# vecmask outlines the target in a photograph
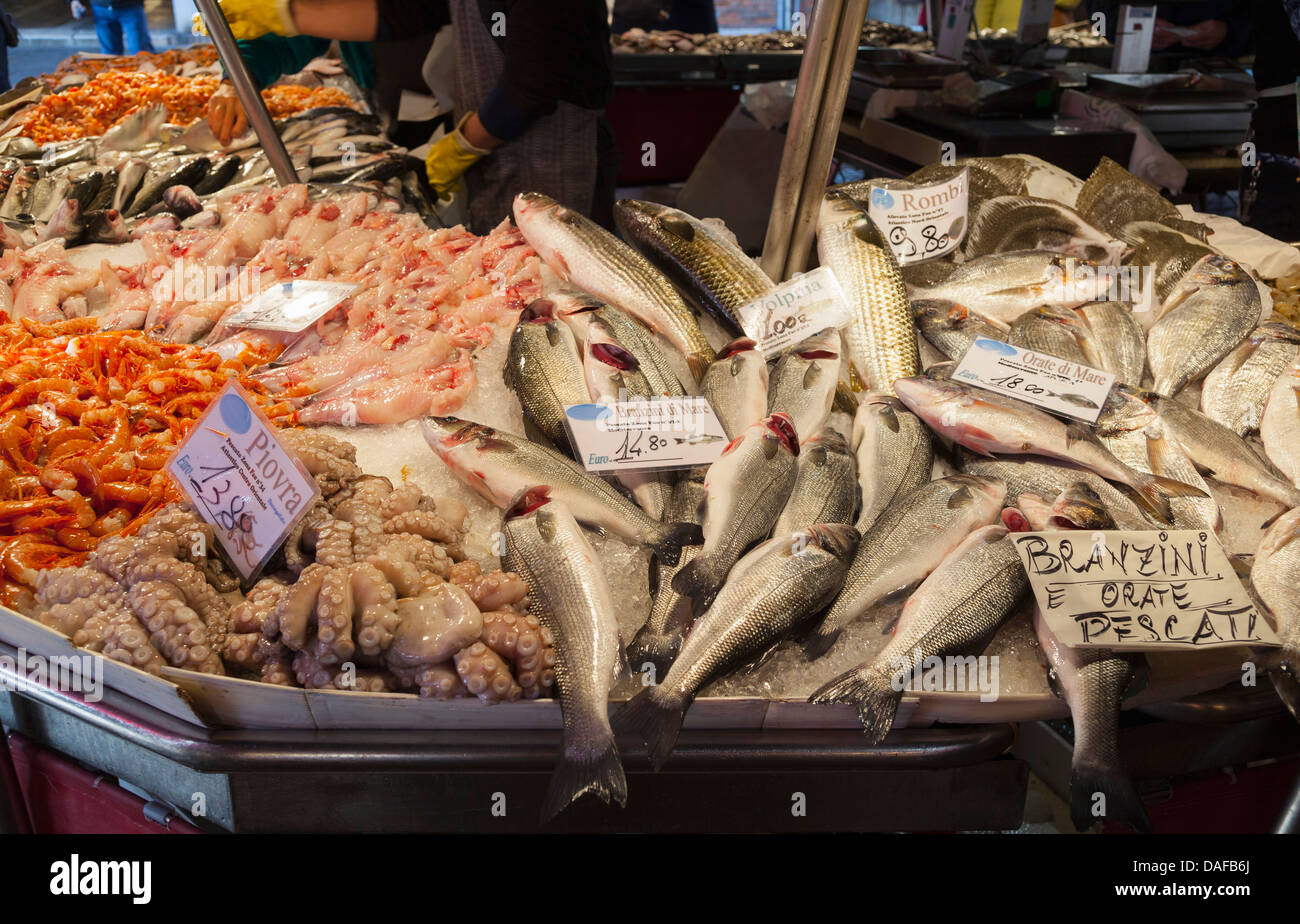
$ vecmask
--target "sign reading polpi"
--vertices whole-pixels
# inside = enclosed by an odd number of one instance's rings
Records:
[[[1037,603],[1053,634],[1067,646],[1142,650],[1201,649],[1229,645],[1277,646],[1278,639],[1240,582],[1217,538],[1204,530],[1098,531],[1075,530],[1012,534],[1012,539],[1024,565]]]
[[[231,327],[256,329],[295,333],[305,330],[351,295],[359,288],[358,284],[315,280],[292,280],[276,284],[248,298],[224,323]]]
[[[910,264],[943,256],[955,251],[967,232],[969,195],[969,169],[963,168],[953,176],[940,182],[923,186],[901,181],[880,181],[872,185],[868,200],[868,215],[886,237],[899,264]]]
[[[1082,365],[1073,361],[1026,349],[990,338],[978,337],[962,357],[952,374],[954,380],[965,382],[1033,404],[1056,413],[1095,423],[1116,378],[1114,374]]]
[[[565,422],[579,460],[587,471],[594,472],[671,470],[711,465],[720,456],[728,441],[723,428],[706,398],[696,396],[628,400],[605,404],[582,404],[565,407]]]
[[[737,313],[746,336],[753,340],[768,359],[812,335],[828,328],[842,328],[851,321],[851,310],[835,275],[828,267],[819,267],[811,271],[796,275],[757,299],[740,308]]]
[[[316,483],[300,462],[281,445],[271,424],[248,395],[233,379],[227,384],[195,424],[169,461],[168,470],[204,521],[211,525],[224,553],[246,582],[258,574],[300,518],[312,507],[320,492]]]

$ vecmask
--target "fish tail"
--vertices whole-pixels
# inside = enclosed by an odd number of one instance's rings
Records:
[[[710,605],[726,575],[717,574],[718,569],[712,556],[697,555],[673,576],[672,587],[676,592],[691,599],[693,616],[697,617]]]
[[[1150,833],[1150,822],[1144,805],[1132,781],[1122,769],[1093,763],[1077,763],[1072,769],[1070,783],[1070,810],[1072,823],[1082,832],[1099,819],[1104,819],[1124,823],[1140,833]],[[1094,806],[1099,808],[1094,815]]]
[[[835,409],[850,415],[856,414],[859,402],[848,384],[842,381],[837,384],[833,405]]]
[[[560,759],[551,777],[541,812],[542,823],[548,821],[585,793],[592,792],[607,804],[612,800],[622,806],[626,805],[627,789],[626,777],[613,736],[609,736],[579,753],[575,753],[567,746],[562,749]]]
[[[647,743],[651,763],[657,771],[663,766],[675,746],[690,700],[685,694],[670,690],[662,686],[651,686],[644,690],[623,706],[613,719],[613,726],[617,731],[635,733]]]
[[[803,642],[804,651],[809,660],[815,660],[826,654],[837,641],[843,630],[840,620],[833,613],[827,615],[808,636]]]
[[[662,678],[667,672],[676,658],[684,640],[684,633],[676,631],[659,634],[648,631],[644,626],[627,646],[627,655],[628,661],[634,672],[640,669],[647,663],[653,665],[658,677]]]
[[[700,382],[703,378],[713,358],[710,351],[695,351],[686,357],[690,372],[696,382]]]
[[[816,703],[846,703],[855,706],[865,733],[872,744],[880,744],[892,728],[902,696],[901,690],[894,690],[887,676],[858,667],[838,676],[817,690],[810,696],[809,701]]]
[[[658,525],[649,538],[647,544],[665,566],[673,567],[678,564],[683,546],[698,545],[703,542],[702,529],[698,524],[681,522]]]
[[[1138,473],[1138,477],[1130,487],[1133,498],[1142,507],[1164,523],[1172,523],[1172,513],[1169,501],[1171,497],[1196,497],[1203,498],[1209,496],[1201,489],[1177,480],[1157,475]]]

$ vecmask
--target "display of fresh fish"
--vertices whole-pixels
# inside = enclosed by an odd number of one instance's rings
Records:
[[[38,168],[30,165],[24,165],[15,174],[0,206],[0,218],[7,219],[15,219],[24,211],[27,198],[40,177]]]
[[[685,356],[697,381],[715,355],[689,308],[666,278],[639,253],[588,219],[543,194],[520,193],[514,200],[514,217],[520,231],[551,269],[567,282],[630,313],[664,336]]]
[[[193,187],[196,194],[203,196],[219,191],[231,182],[237,173],[242,162],[238,156],[232,154],[214,161],[201,181]]]
[[[1287,322],[1271,321],[1257,327],[1242,344],[1225,356],[1203,380],[1201,392],[1201,409],[1207,416],[1243,436],[1258,429],[1270,391],[1285,369],[1300,356],[1300,330]]]
[[[1274,665],[1270,670],[1270,676],[1280,697],[1294,715],[1300,718],[1300,597],[1295,591],[1300,584],[1300,509],[1292,509],[1281,515],[1265,533],[1256,553],[1250,578],[1254,590],[1273,617],[1275,631],[1283,646],[1279,650],[1268,654]]]
[[[893,251],[860,202],[843,193],[827,192],[818,217],[817,245],[821,265],[831,268],[849,304],[852,319],[844,331],[850,365],[850,384],[855,392],[868,391],[890,394],[894,380],[919,372],[919,356],[910,302]]]
[[[741,338],[723,347],[707,370],[700,383],[701,394],[708,400],[729,439],[736,439],[749,427],[763,419],[767,412],[770,381],[766,359],[753,340]]]
[[[865,532],[843,586],[829,610],[804,643],[808,657],[815,659],[829,651],[846,627],[881,602],[895,598],[917,586],[976,529],[996,522],[1006,496],[1005,483],[966,474],[959,474],[929,482],[895,501]]]
[[[529,588],[530,611],[553,636],[556,655],[555,673],[563,717],[563,747],[543,804],[541,818],[546,822],[586,792],[593,792],[605,802],[626,803],[626,779],[608,716],[608,695],[623,662],[615,605],[600,563],[573,516],[545,487],[526,490],[507,512],[503,527],[506,567],[523,577]]]
[[[801,442],[796,479],[791,494],[772,531],[773,537],[788,536],[817,524],[852,523],[858,502],[858,492],[855,459],[844,437],[834,430],[826,429],[819,436]]]
[[[1111,454],[1089,430],[1078,424],[1068,424],[1030,405],[986,391],[970,388],[952,381],[935,381],[921,376],[901,381],[895,386],[900,399],[932,429],[977,452],[1041,455],[1081,465],[1101,475],[1131,488],[1138,503],[1167,524],[1170,520],[1169,496],[1203,496],[1200,490],[1173,480],[1133,470]]]
[[[67,196],[72,183],[66,176],[57,176],[47,175],[34,183],[23,210],[18,217],[22,220],[40,223],[48,222],[60,204]]]
[[[793,423],[800,442],[808,441],[820,434],[830,414],[839,382],[841,367],[839,331],[829,328],[812,335],[783,352],[770,373],[768,390],[767,413],[781,412],[787,415]]]
[[[553,302],[543,298],[530,303],[520,315],[510,339],[504,370],[504,382],[518,398],[528,422],[549,440],[553,446],[564,451],[572,450],[565,420],[565,408],[591,401],[585,383],[581,353],[569,327],[555,317]]]
[[[705,481],[707,495],[703,525],[703,545],[694,559],[673,577],[673,586],[679,592],[692,598],[694,612],[701,612],[711,604],[733,566],[750,547],[768,537],[793,488],[797,475],[798,437],[794,424],[785,414],[776,413],[745,430],[709,468]]]
[[[148,165],[144,160],[137,158],[131,158],[122,164],[118,172],[118,179],[111,206],[121,213],[132,201],[142,184],[148,171]]]
[[[97,197],[105,175],[103,171],[96,169],[92,169],[71,178],[67,196],[76,200],[80,208],[84,212],[88,210],[90,205]]]
[[[1144,530],[1152,528],[1153,523],[1131,499],[1104,479],[1088,470],[1063,463],[1054,463],[1026,456],[984,457],[961,447],[957,453],[962,471],[992,479],[1000,479],[1006,483],[1008,498],[1015,498],[1024,494],[1033,494],[1043,497],[1056,497],[1073,483],[1083,482],[1099,496],[1120,528]]]
[[[1146,344],[1143,329],[1134,318],[1131,308],[1126,303],[1110,301],[1085,304],[1075,310],[1085,321],[1090,334],[1079,342],[1089,365],[1115,374],[1119,382],[1135,385],[1141,383],[1146,361]]]
[[[1291,364],[1279,374],[1269,394],[1260,425],[1260,434],[1267,457],[1279,471],[1300,489],[1300,360]]]
[[[1124,226],[1118,234],[1134,248],[1126,260],[1129,267],[1142,268],[1152,274],[1151,283],[1156,304],[1163,301],[1187,272],[1200,260],[1215,253],[1204,242],[1165,224],[1153,221],[1136,221]],[[1134,300],[1138,299],[1137,293],[1132,293]]]
[[[1126,224],[1137,221],[1163,222],[1182,218],[1176,207],[1166,199],[1153,187],[1132,174],[1109,157],[1103,157],[1093,172],[1084,183],[1075,202],[1075,208],[1084,220],[1110,234],[1118,236]]]
[[[654,393],[635,356],[619,343],[608,326],[599,317],[592,317],[588,323],[583,354],[583,368],[587,389],[593,402],[610,406],[629,400],[650,400]],[[620,469],[614,476],[632,495],[645,512],[654,519],[660,519],[671,495],[672,480],[671,473]]]
[[[981,202],[974,212],[962,249],[968,259],[989,254],[1029,250],[1052,251],[1104,264],[1118,264],[1129,246],[1088,224],[1075,210],[1055,201],[1027,196],[999,196]]]
[[[621,732],[635,732],[647,742],[653,765],[661,768],[673,750],[685,713],[701,688],[711,679],[771,648],[827,603],[842,582],[859,540],[855,528],[842,524],[819,524],[791,536],[775,537],[761,544],[739,561],[711,606],[697,619],[676,660],[660,684],[644,689],[615,715],[614,726]]]
[[[1146,392],[1136,392],[1137,396],[1154,409],[1166,428],[1166,435],[1181,446],[1199,470],[1222,482],[1239,487],[1290,508],[1300,506],[1300,490],[1286,480],[1275,467],[1261,459],[1245,440],[1229,429],[1179,401]]]
[[[1083,365],[1089,364],[1080,341],[1091,335],[1082,319],[1072,309],[1052,306],[1040,306],[1024,313],[1013,322],[1006,338],[1007,342],[1033,352],[1045,354]]]
[[[1160,316],[1147,334],[1148,363],[1154,378],[1153,391],[1163,395],[1174,395],[1188,383],[1204,375],[1246,338],[1259,321],[1261,310],[1259,291],[1250,276],[1234,261],[1215,255],[1204,258],[1186,274],[1162,305]]]
[[[928,482],[933,468],[934,449],[930,430],[894,396],[870,394],[863,398],[855,415],[852,438],[857,464],[860,504],[856,525],[864,534],[890,505]]]
[[[682,546],[701,542],[701,529],[695,524],[658,523],[604,480],[588,473],[571,459],[523,438],[455,417],[429,417],[422,420],[422,433],[432,449],[464,483],[490,502],[504,510],[523,489],[540,485],[549,487],[553,498],[560,501],[580,522],[649,548],[665,563],[677,563]]]
[[[628,645],[628,660],[634,672],[642,672],[646,663],[654,666],[656,680],[663,677],[676,657],[692,621],[690,601],[672,586],[673,577],[697,554],[699,546],[683,546],[678,564],[668,565],[656,560],[653,566],[653,602],[647,620]],[[663,518],[667,522],[684,522],[697,524],[701,522],[707,493],[704,484],[706,467],[687,470],[675,485]]]
[[[686,392],[659,338],[631,314],[584,293],[560,291],[547,296],[554,305],[556,316],[568,323],[578,341],[585,340],[588,322],[593,318],[599,318],[618,343],[634,355],[655,395],[675,397],[685,396]]]
[[[735,336],[740,336],[743,329],[737,310],[773,289],[774,283],[753,260],[724,232],[677,209],[651,202],[625,199],[615,203],[614,216],[619,233],[697,304],[712,315]]]
[[[974,530],[954,549],[909,598],[902,611],[890,642],[875,658],[835,678],[812,694],[809,702],[853,704],[870,742],[878,745],[891,730],[905,688],[903,682],[917,672],[927,657],[978,655],[1010,613],[1029,583],[1018,554],[1003,525],[987,525]]]
[[[1111,280],[1107,273],[1099,272],[1096,264],[1051,252],[1024,251],[989,255],[963,263],[938,286],[914,289],[912,299],[937,299],[955,302],[1008,325],[1027,310],[1044,305],[1073,306],[1107,298]]]
[[[156,172],[152,170],[145,176],[138,190],[126,208],[122,210],[124,217],[129,218],[141,214],[162,200],[165,191],[176,185],[192,187],[200,182],[210,166],[209,158],[200,155],[182,159],[173,166],[165,167]]]
[[[1009,331],[1008,325],[969,309],[963,305],[946,300],[916,299],[911,302],[914,318],[918,328],[925,339],[948,358],[959,361],[978,337],[1006,341]]]

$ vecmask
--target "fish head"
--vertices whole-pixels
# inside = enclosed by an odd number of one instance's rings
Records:
[[[1075,482],[1068,486],[1056,499],[1051,506],[1049,522],[1052,527],[1064,529],[1082,529],[1099,530],[1115,528],[1115,521],[1097,493],[1086,482]]]
[[[719,361],[730,358],[738,354],[757,350],[757,342],[750,338],[738,338],[725,345],[717,354],[715,361]]]
[[[518,319],[519,323],[545,323],[555,319],[556,306],[552,299],[542,297],[533,300],[522,310]]]
[[[822,463],[828,455],[835,454],[846,455],[850,453],[848,443],[844,436],[836,430],[827,427],[817,436],[803,444],[800,452],[818,452]]]
[[[1000,519],[1004,527],[1010,532],[1028,532],[1035,530],[1026,515],[1016,507],[1008,507],[1001,510]]]
[[[1099,436],[1116,436],[1148,427],[1156,418],[1155,405],[1147,399],[1159,397],[1122,383],[1116,383],[1103,403],[1102,409],[1094,426]]]
[[[538,485],[526,488],[517,494],[511,501],[503,515],[503,520],[508,521],[525,517],[535,512],[551,502],[551,487],[544,485]]]
[[[1183,277],[1182,283],[1199,288],[1204,286],[1235,284],[1249,280],[1249,275],[1240,263],[1218,254],[1212,254],[1201,258]]]
[[[591,359],[620,372],[639,372],[640,363],[632,353],[616,343],[605,334],[598,337],[596,330],[598,322],[593,321],[589,329],[587,344],[588,353]]]
[[[795,535],[806,537],[806,547],[819,549],[831,555],[842,563],[848,564],[855,554],[861,536],[856,528],[849,524],[817,524]]]
[[[799,440],[796,429],[791,418],[785,412],[776,412],[761,422],[761,426],[765,429],[767,438],[775,439],[782,446],[796,456],[799,454]]]
[[[480,439],[493,437],[496,433],[491,427],[451,416],[423,418],[422,426],[426,439],[439,455],[443,455],[444,450],[449,451],[459,447],[477,444]]]
[[[854,220],[858,215],[866,213],[862,203],[845,190],[831,190],[826,192],[819,208],[818,223],[819,228],[842,225]]]
[[[970,508],[983,521],[987,521],[1006,500],[1007,485],[1001,478],[971,475],[966,473],[958,473],[946,477],[943,481],[950,489],[947,505],[950,509]]]

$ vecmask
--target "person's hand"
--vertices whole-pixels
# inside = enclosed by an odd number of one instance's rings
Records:
[[[495,141],[482,127],[474,112],[464,115],[453,132],[443,137],[432,146],[426,158],[426,171],[429,182],[441,199],[448,199],[459,187],[460,178],[474,163],[492,151],[487,145]],[[466,134],[466,128],[479,144],[472,144]]]
[[[1216,48],[1226,40],[1228,30],[1226,23],[1218,20],[1205,20],[1192,28],[1192,33],[1182,38],[1181,44],[1187,47],[1206,51]]]
[[[290,0],[217,0],[235,38],[239,40],[252,40],[269,33],[286,36],[293,36],[299,34],[290,10]],[[194,30],[196,34],[208,34],[199,14],[194,15]]]
[[[317,57],[308,62],[301,70],[322,76],[336,76],[344,73],[344,68],[339,60],[327,57]]]
[[[207,121],[215,137],[224,145],[228,145],[233,137],[243,134],[247,127],[247,117],[231,85],[223,82],[210,99],[207,108]]]
[[[80,19],[87,13],[87,5],[79,0],[71,0],[71,12],[75,19]]]
[[[1152,51],[1162,51],[1178,43],[1178,37],[1172,32],[1173,24],[1164,19],[1156,18],[1152,44]]]

